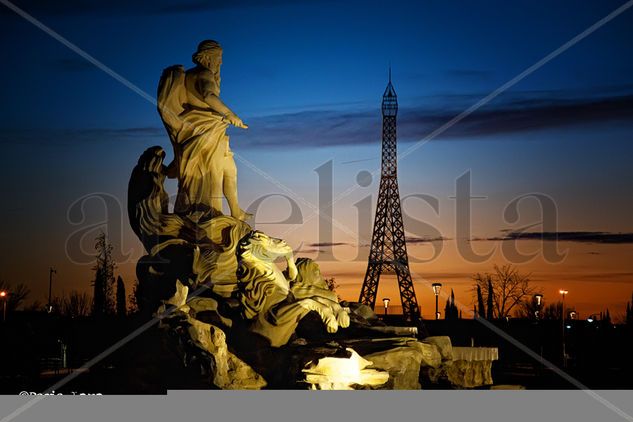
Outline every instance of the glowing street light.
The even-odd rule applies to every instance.
[[[0,291],[0,298],[4,299],[3,300],[3,322],[7,321],[6,320],[6,312],[8,296],[8,292],[4,291]]]
[[[388,308],[390,300],[389,298],[383,298],[384,308],[384,313],[386,316],[388,312]]]
[[[441,283],[433,283],[432,286],[434,292],[435,298],[435,319],[438,320],[439,318],[438,303],[438,299],[442,285]]]

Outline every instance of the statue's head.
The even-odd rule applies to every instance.
[[[294,285],[300,285],[313,286],[328,289],[327,285],[324,280],[320,271],[319,265],[311,259],[302,257],[296,260],[297,276],[294,281]]]
[[[271,262],[281,256],[284,256],[292,252],[292,248],[283,240],[270,237],[262,232],[254,230],[243,237],[239,242],[236,251],[238,260],[248,257],[267,262]]]
[[[220,45],[217,41],[209,40],[205,40],[199,43],[197,50],[192,56],[193,62],[198,65],[210,70],[215,74],[219,74],[220,66],[222,63],[222,49]]]

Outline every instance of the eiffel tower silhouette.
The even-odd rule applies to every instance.
[[[420,313],[409,268],[397,177],[397,153],[396,120],[398,106],[396,93],[391,81],[391,67],[389,73],[389,81],[382,98],[382,114],[383,118],[382,133],[382,155],[381,178],[372,238],[367,268],[361,292],[359,301],[373,308],[375,304],[380,276],[385,271],[395,272],[397,276],[404,317],[410,321],[420,319]]]

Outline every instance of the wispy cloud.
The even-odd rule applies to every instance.
[[[467,139],[478,140],[495,136],[607,122],[633,123],[633,94],[600,97],[588,96],[581,98],[551,98],[552,93],[541,92],[519,98],[515,98],[473,114],[443,134],[437,140]],[[329,147],[349,145],[362,145],[380,142],[380,110],[368,110],[359,106],[358,111],[340,110],[334,106],[330,109],[310,110],[247,118],[250,127],[248,131],[234,132],[231,136],[244,147],[257,148],[286,148],[291,145],[295,148]],[[456,104],[464,104],[464,97],[449,97],[434,97],[433,102],[440,105],[431,108],[420,101],[418,106],[401,107],[398,126],[400,143],[416,141],[455,116],[460,111]],[[145,139],[157,138],[157,142],[168,141],[163,127],[158,125],[113,129],[107,128],[77,129],[29,134],[25,132],[12,134],[4,130],[0,131],[0,142],[13,141],[16,135],[23,140],[62,137],[64,142],[91,140],[114,142],[118,139],[134,137]],[[631,91],[631,87],[621,87],[620,91]],[[65,63],[72,68],[75,64]]]
[[[344,242],[321,242],[317,243],[314,243],[308,244],[308,246],[316,248],[330,247],[337,246],[348,246],[351,244]]]
[[[491,136],[528,132],[595,123],[622,121],[630,122],[633,117],[633,95],[599,98],[571,99],[524,99],[511,101],[476,113],[443,134],[439,139],[484,139]],[[342,112],[331,110],[321,110],[273,115],[250,119],[249,133],[239,133],[240,141],[253,147],[286,147],[289,143],[296,147],[359,145],[379,142],[381,118],[378,110],[360,110],[356,112]],[[430,108],[422,105],[400,109],[398,125],[400,142],[415,141],[452,118],[459,112],[451,107]]]
[[[499,240],[503,241],[510,240],[533,240],[556,241],[561,241],[587,243],[616,244],[624,244],[633,243],[633,233],[619,233],[596,231],[563,231],[561,232],[509,232],[503,236],[499,237],[494,237],[472,240]]]
[[[405,239],[408,244],[416,244],[425,243],[438,242],[442,242],[451,239],[444,237],[441,236],[437,237],[406,237]]]
[[[155,140],[156,142],[165,146],[170,144],[164,128],[148,126],[149,127],[107,128],[73,129],[0,129],[0,144],[8,143],[13,144],[17,143],[26,144],[40,143],[62,145],[71,145],[79,143],[98,142],[115,142],[125,140]]]
[[[322,249],[314,248],[304,248],[306,249],[301,249],[294,251],[295,254],[304,253],[316,253],[323,252],[323,250]]]

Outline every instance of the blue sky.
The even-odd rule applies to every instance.
[[[48,2],[31,0],[14,3],[153,96],[162,69],[173,64],[191,65],[190,57],[200,39],[217,39],[224,47],[221,97],[252,127],[247,131],[230,130],[232,149],[314,203],[317,199],[317,167],[333,159],[335,195],[354,185],[357,172],[379,167],[380,103],[390,63],[400,104],[399,138],[402,151],[621,5],[624,1],[499,1],[465,2],[423,1],[362,2],[292,1],[153,2],[95,1]],[[409,211],[419,218],[431,218],[448,238],[452,233],[451,199],[456,178],[471,170],[474,193],[490,198],[475,209],[477,236],[496,236],[505,226],[498,215],[509,199],[528,192],[543,192],[553,197],[559,206],[561,230],[633,232],[633,185],[629,170],[633,136],[633,10],[628,10],[437,138],[400,162],[401,194],[426,192],[441,198],[442,216],[436,219],[425,207],[415,206]],[[66,212],[75,199],[92,192],[106,192],[124,202],[129,174],[142,150],[158,143],[171,152],[155,107],[8,9],[0,10],[0,48],[2,52],[0,137],[5,159],[0,169],[3,225],[0,276],[38,280],[50,264],[70,266],[63,244],[75,227],[67,221]],[[238,162],[240,197],[247,205],[261,195],[281,191]],[[339,220],[357,228],[355,202],[378,190],[376,177],[371,186],[359,190],[334,208]],[[122,250],[139,248],[124,220],[120,225]],[[307,224],[289,239],[317,241],[314,229]],[[89,266],[68,273],[90,279]],[[273,200],[267,214],[281,213]],[[102,218],[96,213],[87,215],[88,220]]]

